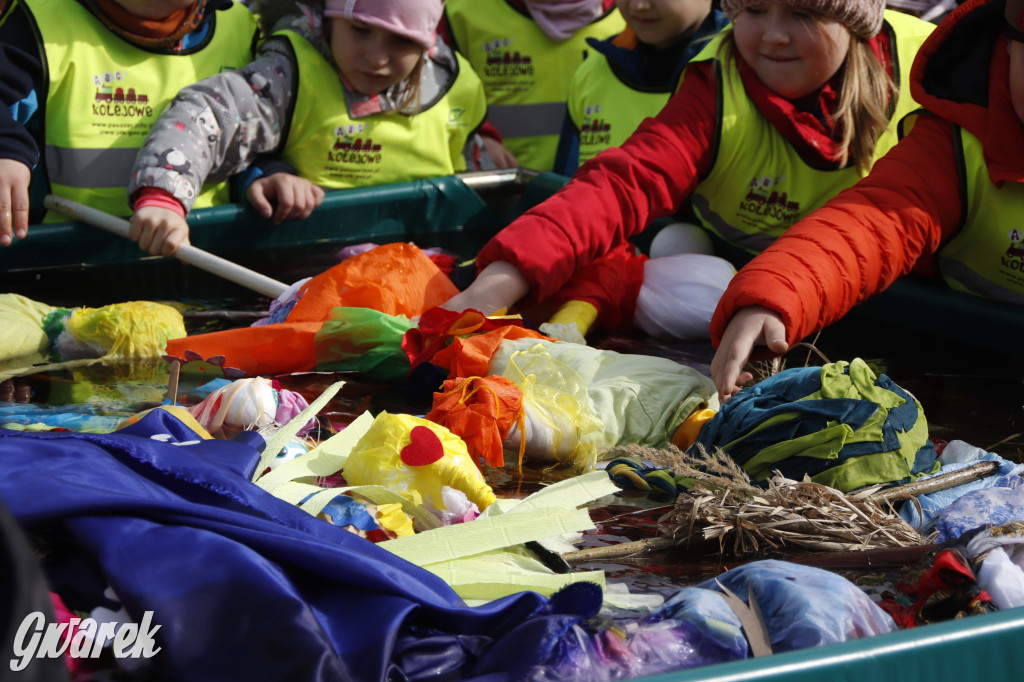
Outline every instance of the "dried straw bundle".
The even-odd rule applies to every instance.
[[[661,518],[673,526],[664,534],[682,544],[698,541],[718,541],[720,553],[739,557],[762,555],[769,550],[798,548],[833,552],[916,546],[925,542],[921,535],[894,512],[887,503],[872,496],[880,486],[845,494],[833,488],[806,480],[798,482],[775,475],[765,488],[753,484],[745,472],[725,452],[687,454],[674,447],[662,450],[628,446],[620,449],[616,456],[638,456],[695,481],[690,492],[679,495],[673,510]]]

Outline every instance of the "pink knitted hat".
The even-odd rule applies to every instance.
[[[369,25],[378,27],[410,39],[427,49],[434,46],[435,33],[443,11],[443,0],[325,0],[324,16],[359,20]]]
[[[833,19],[845,25],[853,34],[866,39],[875,36],[881,28],[883,21],[883,12],[885,8],[885,0],[772,0],[788,5],[802,8]],[[761,0],[721,0],[721,6],[724,13],[733,20],[743,10]]]

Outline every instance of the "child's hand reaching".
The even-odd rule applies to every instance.
[[[498,140],[492,137],[486,135],[482,135],[484,146],[492,161],[498,169],[505,169],[518,167],[519,163],[515,156]]]
[[[21,162],[11,159],[0,159],[0,245],[6,246],[12,244],[12,236],[22,239],[26,237],[28,229],[29,197],[28,189],[31,176],[31,169]]]
[[[138,243],[140,248],[154,255],[173,256],[182,245],[188,244],[189,227],[184,217],[173,210],[156,206],[144,206],[136,210],[130,220],[130,237]]]
[[[258,179],[252,182],[247,189],[247,196],[253,207],[263,216],[269,218],[273,215],[273,221],[276,225],[286,220],[301,220],[309,217],[313,210],[323,202],[325,193],[322,188],[303,178],[286,172],[278,172]],[[276,212],[273,207],[272,202],[276,203]]]
[[[506,261],[495,261],[486,266],[469,287],[444,303],[441,307],[450,310],[459,312],[469,309],[474,309],[486,315],[490,315],[503,308],[507,309],[526,295],[530,289],[529,283],[517,267]]]
[[[728,323],[716,353],[711,364],[711,376],[717,388],[721,402],[728,400],[753,378],[751,373],[743,370],[751,355],[755,345],[764,345],[775,354],[785,353],[788,349],[785,326],[780,315],[774,311],[760,306],[749,306],[738,309]]]

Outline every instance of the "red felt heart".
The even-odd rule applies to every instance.
[[[403,463],[409,466],[424,466],[440,460],[444,454],[443,446],[437,435],[429,427],[418,425],[413,428],[410,433],[411,442],[401,450],[400,456]]]

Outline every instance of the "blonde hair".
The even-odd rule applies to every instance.
[[[855,160],[857,169],[865,175],[873,166],[875,146],[880,136],[889,124],[890,104],[898,95],[897,89],[885,66],[881,63],[864,39],[853,36],[844,66],[838,104],[833,117],[838,134],[841,153],[841,162],[845,165],[851,157]]]
[[[400,89],[395,93],[395,100],[396,104],[394,112],[401,112],[411,115],[419,113],[421,108],[422,73],[427,57],[427,51],[424,51],[416,65],[405,80],[399,84]]]
[[[899,93],[885,66],[877,57],[866,40],[851,33],[848,53],[839,70],[841,77],[838,102],[835,112],[831,112],[839,150],[838,160],[844,167],[852,157],[859,172],[866,174],[873,164],[875,146],[882,133],[889,124],[890,102],[894,101]],[[723,31],[723,38],[715,57],[723,62],[726,50],[736,51],[733,29],[729,27]],[[831,40],[830,36],[816,23],[822,35]]]

